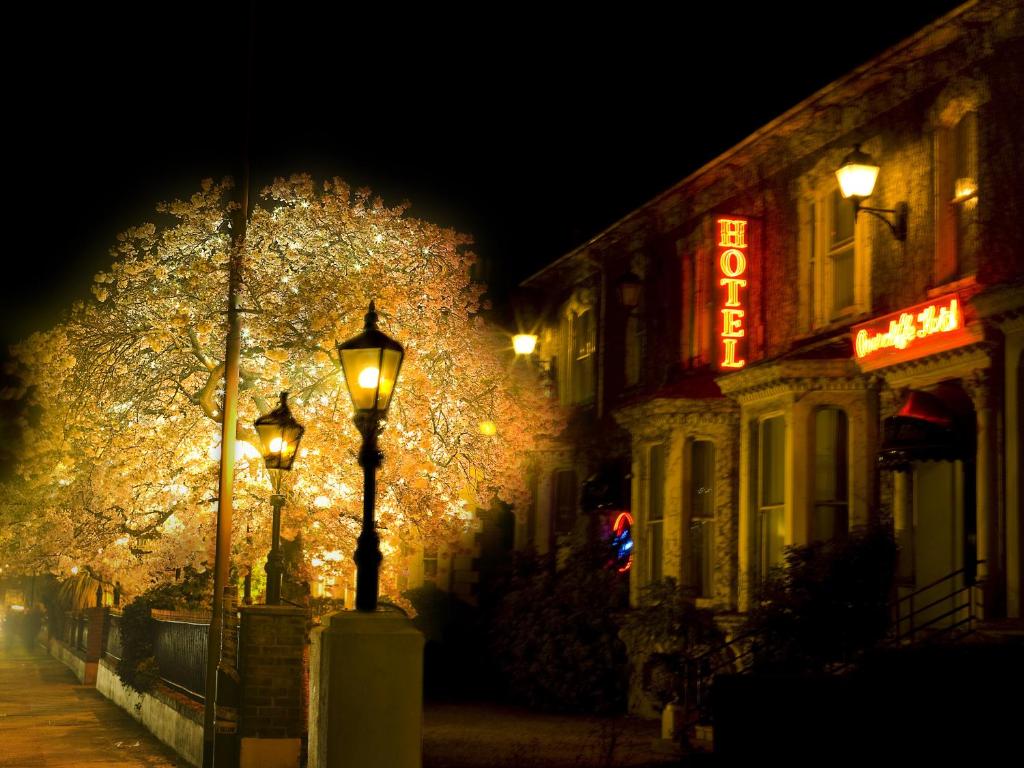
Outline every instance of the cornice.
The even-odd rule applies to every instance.
[[[882,377],[890,388],[923,386],[946,379],[967,377],[992,366],[994,342],[982,341],[974,344],[941,352],[873,371],[877,375]]]
[[[617,422],[634,435],[647,435],[668,430],[675,427],[684,426],[691,429],[727,427],[737,424],[738,412],[734,402],[722,398],[656,398],[632,404],[616,411],[613,415]]]
[[[827,391],[862,391],[870,386],[869,379],[861,374],[851,359],[829,359],[825,360],[787,360],[761,365],[751,365],[739,371],[715,379],[724,395],[743,403],[775,396],[820,390]]]

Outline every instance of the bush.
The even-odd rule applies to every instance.
[[[498,686],[488,654],[481,610],[466,603],[455,596],[431,584],[403,593],[415,610],[414,625],[424,634],[426,641],[424,652],[424,695],[432,699],[469,698],[486,698],[494,695]]]
[[[755,667],[777,671],[825,671],[830,665],[855,661],[862,653],[876,645],[887,633],[897,550],[891,531],[882,525],[853,531],[847,539],[786,549],[786,567],[773,572],[761,588],[746,627],[757,636],[760,649],[755,655]]]
[[[550,558],[519,556],[500,600],[496,603],[490,627],[491,652],[501,671],[507,692],[516,701],[549,711],[612,712],[624,709],[626,688],[626,655],[613,614],[627,606],[627,580],[607,566],[607,545],[580,546],[569,553],[562,567],[556,570]]]
[[[638,607],[625,616],[623,623],[623,634],[628,637],[633,657],[641,661],[641,678],[644,691],[662,707],[671,702],[685,702],[687,681],[698,673],[692,663],[704,657],[724,642],[724,636],[715,623],[711,610],[697,608],[692,594],[679,586],[675,579],[670,577],[646,586],[641,593]]]

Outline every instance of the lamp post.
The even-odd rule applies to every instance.
[[[895,239],[901,242],[905,241],[907,233],[908,206],[907,202],[899,202],[894,209],[870,208],[862,205],[862,201],[873,193],[874,188],[880,168],[869,154],[861,150],[859,144],[855,144],[853,150],[843,160],[839,167],[835,172],[843,197],[851,200],[854,206],[855,218],[862,210],[885,222]],[[889,220],[885,214],[893,214],[893,221]]]
[[[377,328],[378,317],[372,300],[365,318],[364,330],[361,334],[337,346],[345,380],[355,409],[354,420],[363,440],[358,460],[364,471],[364,497],[362,530],[359,537],[354,559],[357,567],[356,608],[360,611],[376,611],[380,564],[382,559],[375,524],[376,472],[380,465],[383,457],[377,446],[377,438],[388,409],[404,355],[403,347]]]
[[[271,547],[265,567],[267,575],[266,605],[281,605],[281,582],[283,570],[283,556],[280,550],[280,532],[281,510],[286,499],[281,493],[282,472],[291,471],[305,427],[295,420],[287,404],[288,392],[281,392],[278,407],[257,419],[254,424],[263,446],[263,457],[273,479],[275,492],[271,497],[273,513]]]

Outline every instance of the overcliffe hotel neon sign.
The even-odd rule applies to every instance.
[[[746,335],[746,307],[748,256],[747,230],[749,221],[745,218],[735,217],[717,217],[716,221],[717,241],[716,252],[719,275],[719,286],[723,288],[720,307],[721,324],[720,329],[719,367],[723,369],[738,369],[745,366],[746,360],[741,358],[743,342]]]
[[[960,299],[957,294],[950,294],[853,327],[852,332],[855,358],[862,369],[869,369],[907,360],[963,345],[973,340],[974,336],[966,330]]]

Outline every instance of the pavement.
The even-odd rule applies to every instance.
[[[40,645],[28,651],[19,642],[8,647],[0,625],[0,768],[99,768],[103,766],[124,766],[132,768],[184,768],[188,764],[160,742],[125,712],[98,693],[94,687],[80,685],[72,672],[47,654]]]

